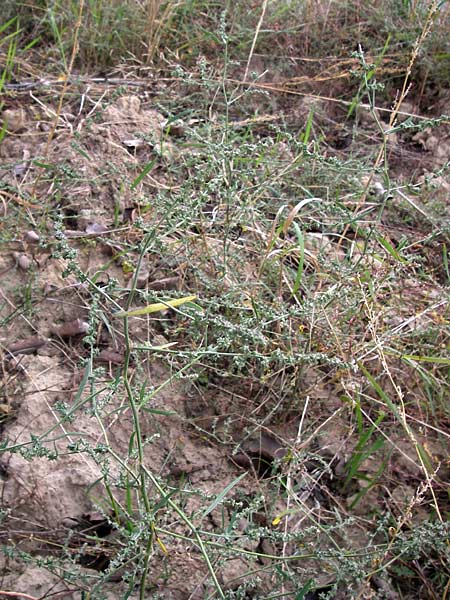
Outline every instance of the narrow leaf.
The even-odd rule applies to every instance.
[[[444,267],[447,277],[448,282],[450,282],[450,276],[449,265],[447,249],[445,242],[443,245],[443,261]]]
[[[304,243],[304,237],[302,232],[299,226],[294,221],[293,225],[297,237],[300,254],[299,259],[296,277],[293,288],[293,296],[297,293],[300,287],[302,279],[304,267],[304,256],[305,252]]]
[[[177,413],[174,411],[158,409],[148,408],[142,405],[141,410],[142,410],[149,413],[154,414],[166,416],[176,415]]]
[[[411,360],[420,362],[424,362],[438,364],[446,365],[450,366],[450,358],[430,356],[410,355],[401,355],[400,358],[403,359]]]
[[[132,190],[136,188],[137,186],[151,170],[156,162],[156,157],[155,159],[151,161],[145,166],[143,170],[133,182],[132,181],[131,188]]]
[[[301,136],[301,141],[306,144],[308,143],[311,131],[313,121],[314,111],[314,107],[311,107],[307,120],[305,131]]]
[[[212,512],[216,507],[222,503],[225,497],[231,489],[237,485],[248,473],[244,473],[238,477],[234,480],[227,486],[225,488],[213,501],[207,508],[202,515],[202,519]]]
[[[295,596],[295,600],[305,600],[306,596],[314,588],[314,579],[309,579],[306,583]],[[315,592],[313,595],[316,596]],[[319,592],[320,594],[320,590],[318,590]]]
[[[384,391],[375,379],[367,370],[362,364],[358,364],[360,368],[380,398],[390,409],[399,421],[400,423],[404,423],[400,413],[398,408],[395,404]]]
[[[389,241],[380,235],[378,237],[378,241],[393,258],[400,262],[404,264],[407,262],[391,244]]]
[[[163,311],[169,308],[177,307],[189,302],[195,300],[197,296],[193,295],[188,296],[163,302],[151,304],[143,308],[129,311],[119,312],[114,314],[115,317],[123,317],[144,315],[153,313]]]
[[[2,33],[17,19],[17,16],[15,16],[0,26],[0,33]],[[2,40],[2,44],[3,42],[5,40]]]

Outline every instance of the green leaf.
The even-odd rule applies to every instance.
[[[302,232],[300,228],[297,223],[293,222],[293,226],[297,237],[299,250],[300,252],[299,260],[296,277],[293,288],[293,296],[297,293],[301,284],[303,274],[304,264],[304,237]]]
[[[378,235],[378,241],[389,254],[396,260],[401,263],[406,264],[407,262],[399,253],[390,243],[390,242],[380,235]]]
[[[225,488],[213,501],[207,508],[202,515],[202,520],[215,509],[215,508],[222,503],[225,497],[231,489],[237,485],[248,473],[244,473],[238,477],[229,484]]]
[[[400,355],[401,359],[423,362],[438,364],[450,366],[450,358],[442,357],[429,356],[413,355],[408,355]]]
[[[132,183],[130,187],[133,191],[137,186],[152,169],[156,162],[157,158],[155,158],[146,165],[141,173],[136,178]]]
[[[17,16],[15,16],[13,17],[2,25],[0,25],[0,34],[8,28],[17,18]],[[2,42],[4,41],[3,39]]]
[[[54,165],[50,163],[44,163],[38,160],[34,160],[33,159],[32,164],[40,168],[47,169],[53,169],[54,167]]]
[[[124,317],[144,315],[163,311],[169,308],[174,308],[182,305],[186,303],[191,302],[197,298],[194,294],[190,296],[188,296],[176,299],[169,300],[165,302],[154,303],[146,306],[146,307],[129,311],[119,312],[114,314],[115,317]]]
[[[1,127],[0,132],[0,143],[2,142],[6,134],[7,130],[7,123],[8,122],[4,121]],[[2,107],[0,104],[0,109],[1,111]]]
[[[300,137],[301,141],[306,144],[308,143],[312,127],[314,112],[314,107],[311,107],[311,108],[309,112],[305,129],[305,131]]]
[[[369,381],[372,386],[380,398],[389,408],[400,422],[403,423],[403,419],[400,414],[398,408],[387,395],[372,375],[365,368],[362,364],[358,364],[361,370]]]
[[[174,411],[158,409],[148,408],[142,405],[141,410],[153,414],[166,416],[177,415],[178,413]]]
[[[450,283],[450,276],[449,265],[447,249],[445,242],[443,245],[443,261],[444,267],[446,274],[448,282]]]
[[[296,595],[294,600],[304,600],[307,593],[311,591],[313,589],[314,585],[314,579],[309,579],[306,583]]]

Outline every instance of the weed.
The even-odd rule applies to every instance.
[[[0,82],[9,109],[25,104],[25,128],[2,131],[2,206],[9,225],[1,231],[2,314],[1,413],[2,553],[10,567],[0,587],[17,594],[136,598],[160,597],[237,598],[380,597],[443,598],[448,587],[448,365],[447,342],[448,225],[442,221],[446,201],[433,186],[446,186],[447,158],[432,152],[433,135],[444,145],[448,116],[418,113],[444,64],[435,48],[445,35],[445,5],[405,2],[388,12],[380,1],[370,6],[264,1],[252,11],[238,3],[189,1],[143,3],[88,0],[77,4],[40,1],[7,14],[0,49],[5,58]],[[45,79],[29,96],[13,86],[22,68]],[[14,342],[38,335],[43,343],[22,355]],[[33,257],[33,268],[21,270],[9,260],[19,252]],[[14,168],[28,152],[29,171],[17,178]],[[18,59],[29,42],[35,62],[26,66]],[[33,588],[32,567],[44,574],[43,589]],[[53,116],[50,124],[32,116],[35,106]],[[413,98],[417,106],[403,118],[403,107]],[[111,68],[109,79],[92,75]]]

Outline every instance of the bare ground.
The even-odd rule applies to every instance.
[[[4,551],[0,589],[40,597],[80,598],[80,590],[91,591],[92,597],[123,598],[130,586],[122,580],[123,566],[99,586],[99,579],[123,547],[123,523],[113,521],[107,486],[119,503],[126,504],[123,460],[133,466],[136,457],[128,455],[133,433],[132,414],[120,376],[124,358],[123,328],[100,293],[96,301],[107,317],[95,325],[93,345],[82,342],[90,322],[92,295],[76,271],[63,276],[68,260],[54,256],[57,239],[52,214],[57,206],[66,219],[59,226],[77,255],[78,268],[101,288],[113,277],[122,291],[120,303],[126,298],[137,254],[133,246],[141,238],[133,223],[139,216],[145,224],[159,218],[124,182],[124,165],[138,176],[160,145],[165,117],[144,97],[128,90],[116,99],[113,94],[76,112],[80,97],[76,92],[62,113],[55,133],[46,147],[56,105],[50,95],[40,94],[39,105],[22,96],[11,99],[5,111],[9,132],[0,149],[5,187],[2,193],[4,221],[22,215],[5,239],[0,259],[2,307],[2,440],[22,451],[2,453],[1,463],[2,545],[15,551]],[[283,396],[286,382],[281,374],[260,387],[219,374],[205,382],[174,377],[171,364],[142,351],[135,356],[129,369],[134,383],[142,386],[153,412],[140,412],[146,468],[179,491],[174,498],[204,531],[221,532],[229,526],[242,532],[242,554],[228,552],[215,557],[213,566],[224,589],[234,589],[256,571],[260,580],[256,597],[267,597],[274,588],[272,567],[278,557],[298,553],[298,545],[265,540],[263,528],[276,530],[275,517],[287,509],[285,499],[273,492],[274,464],[279,460],[287,476],[303,482],[302,507],[289,516],[287,532],[297,532],[315,520],[328,523],[336,505],[345,515],[359,519],[341,527],[334,541],[359,551],[373,541],[372,509],[387,506],[398,517],[415,505],[410,523],[420,524],[428,519],[428,512],[415,497],[423,477],[413,445],[393,423],[383,479],[356,501],[364,483],[345,486],[345,465],[354,452],[357,439],[351,436],[341,397],[352,381],[304,367],[300,387]],[[172,509],[160,515],[158,535],[161,542],[152,555],[147,592],[169,599],[203,598],[213,593],[208,570],[197,546],[191,543],[192,532]],[[389,328],[401,327],[418,332],[429,323],[447,319],[442,288],[407,277],[394,290],[386,289],[384,321]],[[179,252],[173,238],[173,263],[151,254],[141,267],[140,289],[169,289],[188,294],[195,279]],[[449,507],[444,498],[449,466],[440,435],[425,427],[421,401],[414,403],[414,385],[407,383],[408,415],[428,453],[439,466],[435,491],[445,512]],[[142,196],[180,185],[171,167],[187,150],[174,134],[163,146],[163,150],[144,187],[136,187]],[[427,168],[437,169],[449,154],[447,134],[436,140],[424,132],[405,147],[391,146],[394,164],[396,153],[426,154]],[[133,344],[165,345],[171,342],[158,320],[142,317],[131,322]],[[256,505],[233,524],[233,505],[217,506],[201,520],[202,509],[244,472],[248,472],[228,494],[241,507]],[[296,574],[305,581],[312,574],[324,587],[334,581],[329,562],[304,559]],[[364,598],[401,598],[392,587],[373,578],[360,592]],[[369,478],[380,469],[380,461],[368,456],[359,467]],[[250,260],[236,277],[245,287],[257,270]],[[301,451],[303,460],[291,469],[282,459]],[[435,191],[447,202],[449,183],[443,177]],[[401,225],[387,222],[393,240],[402,236]],[[310,267],[321,249],[310,242],[309,253]],[[202,252],[204,238],[191,241],[194,255]],[[211,257],[221,251],[212,238],[206,240]],[[309,398],[307,427],[301,428],[305,399]],[[257,522],[261,529],[259,536],[245,534]],[[137,515],[142,515],[141,499],[133,498]],[[285,597],[290,597],[290,581],[285,582]],[[126,597],[139,598],[137,588]],[[218,545],[226,539],[216,532]],[[101,453],[106,445],[114,454]],[[311,540],[304,539],[307,555]],[[401,374],[402,362],[393,365]],[[29,563],[28,554],[40,559]],[[91,369],[102,367],[93,377]]]

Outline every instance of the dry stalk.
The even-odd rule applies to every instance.
[[[79,50],[78,37],[82,22],[82,18],[85,2],[85,0],[80,0],[78,10],[77,20],[74,27],[73,42],[70,60],[67,70],[64,77],[64,82],[59,99],[55,117],[48,135],[44,152],[44,161],[45,163],[49,153],[50,145],[55,133],[57,125],[61,115],[64,98],[68,88],[70,81],[71,74],[73,70],[74,62]],[[41,167],[33,185],[31,196],[35,196],[37,186],[41,178],[43,171],[43,167]]]
[[[432,496],[437,515],[440,521],[443,522],[438,503],[432,485],[433,480],[428,471],[428,469],[424,462],[422,455],[419,449],[419,443],[414,433],[407,422],[403,391],[399,385],[395,382],[388,364],[375,328],[375,317],[369,304],[366,294],[363,294],[365,308],[369,321],[369,329],[376,346],[376,350],[385,373],[387,374],[389,380],[395,391],[399,404],[399,413],[403,427],[409,439],[413,445],[419,460],[420,465],[425,477],[427,486]],[[363,287],[360,281],[361,291]]]
[[[163,25],[167,22],[175,6],[174,0],[168,0],[161,15],[162,0],[148,0],[147,7],[147,55],[146,60],[147,64],[151,63],[154,57],[155,53],[160,41],[163,29]]]
[[[256,28],[248,58],[245,71],[243,80],[244,82],[247,80],[251,62],[254,52],[256,44],[265,15],[267,7],[268,0],[264,0],[262,7],[261,15]]]
[[[410,76],[418,55],[423,43],[430,32],[438,9],[439,2],[434,0],[429,9],[424,26],[418,38],[416,39],[406,71],[401,91],[397,97],[391,111],[387,131],[393,127],[399,113],[401,106],[409,92],[410,86]],[[378,167],[383,163],[386,147],[388,133],[383,130],[383,139],[371,171],[368,177],[361,197],[354,211],[355,216],[365,203],[370,187]],[[342,241],[346,236],[349,230],[351,225],[347,224],[343,232],[342,237],[338,244],[338,249],[340,248]]]

